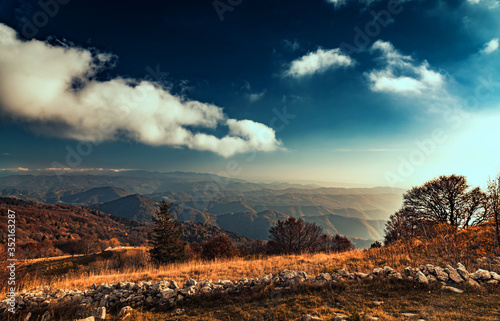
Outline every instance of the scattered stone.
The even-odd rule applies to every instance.
[[[466,282],[467,285],[474,288],[479,288],[480,286],[480,284],[478,282],[471,278],[468,278]]]
[[[367,320],[371,321],[375,321],[380,319],[377,317],[372,316],[368,316],[367,319]]]
[[[179,309],[179,308],[174,312],[178,315],[180,315],[184,313],[185,311],[185,309]]]
[[[95,321],[95,320],[94,316],[91,316],[84,319],[80,319],[76,321]]]
[[[449,278],[448,274],[445,271],[445,270],[440,267],[436,266],[435,269],[435,275],[438,280],[439,281],[443,282],[447,282]]]
[[[460,289],[454,287],[448,286],[442,286],[441,291],[446,292],[460,294],[462,294],[464,291]]]
[[[384,304],[384,301],[372,301],[371,304],[373,306],[380,306]]]

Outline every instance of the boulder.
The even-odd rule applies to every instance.
[[[421,284],[428,284],[429,282],[427,277],[420,271],[418,271],[416,275],[416,277],[417,281]]]
[[[465,281],[467,281],[469,278],[469,273],[466,269],[465,266],[460,263],[457,264],[457,268],[456,270]]]
[[[468,276],[471,276],[469,277],[477,281],[487,281],[491,279],[491,274],[489,271],[481,269],[478,269],[476,272],[472,273]]]
[[[465,281],[464,280],[461,276],[457,271],[457,270],[452,267],[453,266],[448,265],[445,269],[445,272],[448,273],[449,279],[454,282],[458,284],[459,284]]]

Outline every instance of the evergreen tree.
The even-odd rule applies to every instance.
[[[181,260],[184,256],[184,244],[179,240],[182,233],[182,230],[179,222],[174,219],[171,214],[172,204],[162,199],[159,209],[152,218],[155,225],[153,231],[150,235],[150,243],[153,247],[149,252],[152,259],[158,263],[167,263]]]

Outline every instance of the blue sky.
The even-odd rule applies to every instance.
[[[310,180],[336,182],[344,184],[411,186],[442,174],[465,174],[477,186],[500,170],[500,153],[498,146],[500,111],[500,4],[498,0],[431,1],[420,0],[392,1],[337,0],[291,1],[242,1],[138,2],[66,1],[22,1],[6,0],[0,6],[0,129],[1,139],[0,168],[64,168],[79,170],[90,168],[116,168],[170,171],[178,170],[223,173],[254,180]],[[227,173],[236,163],[239,170]]]

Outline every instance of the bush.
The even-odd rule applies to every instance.
[[[235,256],[239,254],[237,249],[233,247],[230,243],[229,238],[224,234],[221,235],[206,242],[202,245],[202,250],[201,257],[204,259],[213,260],[216,258],[230,258]]]

